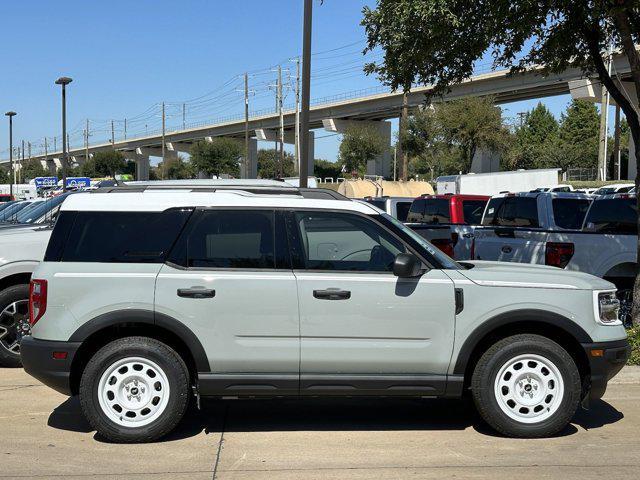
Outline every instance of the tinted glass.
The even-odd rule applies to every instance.
[[[633,186],[629,186],[627,187],[623,187],[618,189],[616,193],[627,193],[634,188]]]
[[[492,199],[487,208],[487,214],[483,220],[482,224],[486,225],[516,227],[530,227],[535,228],[539,226],[537,207],[537,199],[534,197],[506,197],[499,199]],[[494,200],[502,200],[499,202]]]
[[[406,250],[403,244],[379,225],[371,220],[356,215],[330,212],[305,212],[296,214],[296,222],[301,238],[305,268],[311,270],[365,271],[380,272],[391,272],[396,255]]]
[[[581,229],[585,216],[592,201],[585,199],[571,199],[557,198],[552,200],[552,205],[555,225],[564,229]]]
[[[184,209],[173,209],[161,212],[78,212],[68,237],[61,259],[66,262],[139,263],[162,263],[192,211]],[[57,223],[54,232],[58,229]]]
[[[425,209],[423,222],[428,223],[450,223],[450,203],[448,199],[427,198],[425,204]]]
[[[630,234],[637,235],[638,231],[637,226],[638,217],[636,199],[633,197],[628,199],[610,199],[594,201],[592,206],[588,213],[585,223],[587,229],[596,231],[602,233],[625,234]]]
[[[377,200],[369,199],[365,199],[365,203],[366,202],[384,211],[386,211],[386,207],[385,202],[384,200]]]
[[[0,203],[0,213],[3,211],[16,203],[15,201],[12,201],[8,202]]]
[[[23,209],[31,205],[31,202],[23,201],[14,203],[7,208],[0,212],[0,221],[11,221],[15,220],[16,214]]]
[[[407,222],[421,222],[423,217],[425,208],[426,200],[423,198],[418,198],[413,201],[410,208],[407,218]]]
[[[463,215],[465,224],[472,225],[480,225],[482,218],[483,213],[487,202],[483,200],[463,200]]]
[[[188,267],[217,268],[275,268],[274,251],[274,211],[211,210],[202,212],[188,236],[186,256]]]
[[[407,221],[407,219],[409,212],[410,208],[412,204],[411,202],[398,202],[396,205],[397,219],[403,222]]]

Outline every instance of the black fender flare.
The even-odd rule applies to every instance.
[[[464,374],[471,356],[479,342],[493,331],[504,326],[519,323],[532,323],[544,325],[550,325],[554,327],[559,328],[574,338],[580,343],[592,343],[593,341],[589,334],[580,326],[575,322],[566,317],[556,313],[543,310],[531,309],[521,309],[499,314],[485,321],[481,324],[467,337],[462,346],[455,361],[454,374]]]
[[[129,310],[119,310],[110,312],[100,315],[85,323],[74,332],[69,339],[69,342],[82,342],[95,333],[106,328],[120,325],[131,324],[137,324],[156,325],[170,332],[178,337],[187,347],[190,351],[196,365],[198,372],[210,372],[210,367],[206,353],[201,343],[197,337],[188,327],[178,320],[170,316],[149,310],[135,309]]]

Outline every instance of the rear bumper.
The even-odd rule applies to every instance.
[[[604,394],[606,390],[608,381],[616,375],[623,367],[626,363],[630,355],[631,349],[627,339],[617,341],[582,344],[588,358],[591,372],[589,390],[589,399],[593,400],[601,398]],[[598,352],[598,356],[594,356],[594,351]],[[601,356],[599,351],[602,351]]]
[[[66,395],[72,395],[70,379],[71,366],[76,352],[82,343],[74,342],[51,341],[35,339],[31,336],[25,336],[21,342],[21,358],[24,369],[27,373],[43,383],[57,391]],[[54,352],[66,352],[67,355],[65,359],[54,359]]]

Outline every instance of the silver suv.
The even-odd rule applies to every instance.
[[[621,369],[630,353],[625,332],[618,319],[614,285],[590,275],[540,266],[480,262],[456,263],[400,222],[372,207],[323,190],[286,187],[279,183],[222,183],[204,188],[124,187],[109,194],[91,193],[71,195],[63,204],[43,261],[32,275],[30,301],[32,335],[23,338],[20,350],[26,371],[52,388],[69,395],[79,395],[85,417],[104,438],[124,442],[152,441],[171,431],[181,419],[191,397],[353,396],[458,397],[470,391],[482,417],[498,431],[508,436],[541,437],[558,433],[572,418],[581,401],[602,397],[608,380]]]

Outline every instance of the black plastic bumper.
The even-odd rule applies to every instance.
[[[607,382],[617,374],[623,367],[630,356],[631,348],[627,339],[617,341],[582,344],[588,358],[591,372],[590,381],[590,387],[589,400],[595,400],[601,398],[605,393],[607,386]]]
[[[24,370],[29,374],[46,385],[61,393],[68,395],[72,395],[70,380],[71,365],[76,352],[82,343],[78,342],[70,342],[39,340],[29,336],[24,336],[21,342],[21,357]],[[66,358],[54,358],[54,352],[59,356],[66,352]]]

